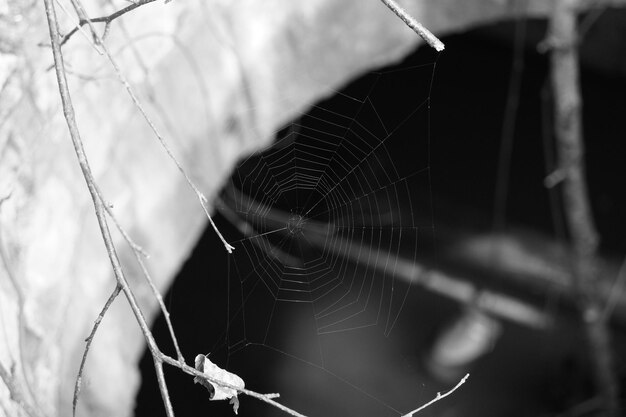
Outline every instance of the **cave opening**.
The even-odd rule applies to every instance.
[[[419,247],[416,258],[425,265],[449,267],[450,271],[464,275],[479,288],[492,288],[531,302],[539,311],[556,318],[557,325],[549,331],[502,320],[488,353],[471,365],[472,381],[437,409],[465,415],[536,415],[560,411],[591,394],[582,336],[571,313],[561,314],[560,300],[512,285],[456,260],[447,248],[468,236],[494,233],[494,195],[513,52],[508,41],[514,37],[515,21],[446,38],[447,50],[433,61],[432,52],[421,47],[403,61],[404,66],[436,61],[432,89],[426,92],[428,111],[418,112],[414,124],[402,128],[424,132],[413,142],[387,146],[394,168],[405,173],[420,172],[407,195],[399,192],[372,201],[359,198],[350,201],[368,201],[359,213],[341,211],[345,200],[325,200],[326,196],[349,170],[340,171],[323,190],[299,194],[287,185],[284,193],[264,193],[254,204],[266,204],[255,211],[265,213],[270,205],[288,216],[247,216],[248,224],[261,232],[284,228],[288,234],[272,234],[249,250],[281,257],[282,273],[292,287],[282,285],[272,298],[293,300],[274,316],[276,304],[251,298],[246,309],[259,316],[265,315],[306,341],[306,328],[327,329],[313,322],[293,329],[288,320],[299,313],[305,300],[294,292],[312,298],[325,288],[316,286],[327,270],[316,268],[316,260],[328,256],[331,271],[339,258],[349,257],[349,251],[328,255],[328,245],[316,246],[310,242],[328,237],[328,231],[308,231],[314,226],[341,225],[350,214],[350,236],[354,236],[357,220],[367,225],[373,216],[367,208],[376,207],[377,220],[387,208],[377,202],[392,201],[401,214],[390,214],[393,222],[411,207],[422,216],[415,223],[416,236],[398,237],[392,229],[358,236],[360,242],[404,240],[393,247],[403,256],[411,242]],[[214,351],[215,361],[226,367],[242,348],[247,351],[245,362],[238,362],[235,368],[245,374],[246,386],[260,392],[279,392],[286,405],[312,414],[395,415],[386,405],[399,395],[417,406],[451,385],[449,381],[439,378],[428,369],[429,354],[437,335],[467,307],[418,286],[412,287],[394,333],[382,338],[352,331],[341,342],[346,346],[360,346],[328,352],[329,361],[346,362],[360,354],[379,362],[361,371],[364,385],[321,376],[316,367],[316,345],[295,360],[284,349],[286,335],[274,334],[268,323],[255,330],[250,326],[225,326],[221,312],[238,313],[231,303],[246,296],[245,287],[235,288],[228,278],[240,265],[213,255],[224,250],[212,230],[208,227],[165,298],[186,360],[214,345],[213,335],[227,329],[233,342],[225,352]],[[560,199],[542,185],[553,156],[545,143],[547,58],[530,47],[525,49],[505,217],[507,232],[560,239],[561,212],[553,204]],[[626,164],[619,163],[625,144],[618,139],[624,123],[600,111],[603,102],[617,103],[614,112],[626,110],[626,101],[620,96],[625,80],[590,70],[583,73],[589,178],[593,202],[605,254],[619,253],[626,249],[626,225],[619,217],[626,207],[626,197],[619,191],[621,178],[626,178]],[[176,415],[190,415],[203,412],[230,416],[233,408],[225,401],[208,403],[207,392],[178,370],[165,369]],[[143,381],[137,400],[136,415],[164,415],[150,356],[145,354],[141,364]],[[408,381],[421,381],[421,386],[407,386],[403,393],[390,393],[376,385],[394,376],[368,379],[368,372],[388,373],[400,368]],[[341,273],[358,276],[380,295],[389,290],[369,275],[369,270],[352,261]],[[406,104],[395,94],[375,96],[375,108],[391,117]],[[252,196],[263,177],[259,174],[256,185],[239,180],[254,173],[255,159],[241,165],[236,187]],[[248,398],[241,399],[240,415],[275,415],[279,412]],[[287,124],[270,150],[280,163],[288,131],[295,125]],[[154,323],[154,333],[160,346],[170,346],[162,317]],[[215,220],[227,236],[242,233],[219,212]],[[307,172],[317,169],[315,154],[297,168],[304,173],[297,181],[310,182]],[[388,170],[382,162],[377,169],[362,173],[371,185]],[[385,342],[393,346],[379,350],[386,356],[377,359],[364,345]],[[272,337],[272,351],[249,343],[256,337],[262,341]],[[313,126],[299,119],[299,134],[304,137]],[[301,262],[316,271],[307,278],[300,277]],[[626,346],[622,332],[615,337],[616,351]],[[374,392],[374,399],[359,408],[364,393]],[[536,33],[543,33],[543,22],[529,22]],[[352,152],[348,147],[344,155],[324,157],[330,160],[349,158]],[[379,188],[369,186],[369,194],[380,197]],[[363,184],[355,179],[348,189],[359,189]],[[318,311],[310,316],[316,321],[326,317]],[[357,79],[348,88],[368,83]],[[392,298],[386,309],[393,312],[395,302]],[[329,207],[338,208],[337,215],[331,217]],[[532,244],[542,245],[544,240],[531,238]],[[407,284],[397,284],[393,291],[401,291]],[[342,100],[341,93],[325,101]],[[315,112],[304,115],[314,121]],[[275,248],[286,248],[277,256]],[[331,308],[336,298],[323,307]],[[377,128],[365,125],[366,132]],[[253,265],[257,255],[248,258]]]

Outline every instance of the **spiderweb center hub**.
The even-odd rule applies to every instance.
[[[301,234],[303,228],[306,221],[304,217],[300,215],[294,214],[289,217],[287,224],[287,230],[289,234],[294,235]]]

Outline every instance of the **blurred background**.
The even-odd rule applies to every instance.
[[[394,66],[376,70],[387,73],[424,64],[432,74],[429,110],[413,119],[408,140],[384,144],[395,167],[413,172],[425,167],[428,175],[410,183],[421,207],[410,213],[420,219],[403,225],[406,235],[402,240],[386,239],[368,246],[386,261],[393,258],[395,267],[379,268],[363,247],[372,240],[358,235],[350,241],[359,254],[340,249],[325,255],[340,262],[328,269],[335,274],[355,275],[357,284],[394,276],[398,295],[409,291],[393,330],[387,335],[384,323],[329,335],[316,333],[311,313],[286,308],[275,313],[270,337],[264,309],[283,304],[278,293],[253,291],[246,302],[254,312],[244,325],[233,313],[242,277],[262,278],[263,273],[251,272],[277,249],[302,245],[312,251],[316,244],[313,234],[254,245],[228,257],[212,230],[208,228],[165,298],[187,356],[209,349],[215,362],[242,376],[257,392],[280,392],[284,403],[307,415],[381,416],[408,412],[455,385],[467,371],[472,375],[456,393],[420,413],[427,416],[599,416],[599,402],[595,397],[586,342],[575,307],[571,279],[566,228],[559,188],[547,188],[543,181],[557,166],[552,131],[552,104],[547,57],[535,48],[546,33],[546,21],[519,19],[443,38],[447,49],[439,55],[422,46]],[[593,29],[624,18],[623,12],[611,11],[595,17],[582,41],[582,84],[587,167],[592,206],[601,237],[603,296],[613,296],[610,324],[617,375],[624,387],[626,341],[623,290],[615,284],[626,245],[625,196],[621,186],[626,174],[623,115],[626,106],[623,70],[609,62],[623,50],[624,40],[600,41]],[[371,94],[374,107],[400,114],[424,92],[405,79],[394,78],[401,87],[386,96],[371,93],[371,74],[365,74],[311,110],[341,106],[345,97]],[[221,203],[228,207],[228,187],[246,188],[241,181],[256,164],[275,166],[276,152],[292,143],[311,143],[305,115],[286,124],[271,148],[241,164],[223,193]],[[180,416],[206,412],[227,416],[233,411],[226,402],[208,404],[206,390],[173,370],[167,372],[174,404]],[[163,415],[149,355],[142,360],[143,378],[136,410],[137,415]],[[254,210],[249,203],[218,211],[217,222],[231,242],[245,237],[233,222],[232,213],[245,213],[240,217],[254,226]],[[261,210],[267,224],[256,223],[261,230],[277,230],[290,209],[279,202]],[[281,415],[280,411],[243,397],[240,415]],[[270,203],[281,199],[269,197],[261,180],[260,191],[250,184],[246,192]],[[168,343],[163,320],[158,318],[154,330],[164,345]],[[588,38],[601,43],[607,62],[597,59],[599,47],[589,43]],[[268,263],[289,264],[291,257],[286,252]],[[325,347],[322,362],[310,351],[321,343]],[[231,333],[230,350],[214,335]],[[248,259],[237,272],[232,271],[238,255]],[[299,248],[294,256],[316,259],[319,254],[307,255]],[[387,304],[382,283],[376,300]],[[284,268],[267,272],[286,277]],[[502,150],[510,145],[510,162]],[[368,217],[357,209],[350,216]],[[333,241],[316,245],[338,247]],[[264,333],[255,339],[254,328]]]

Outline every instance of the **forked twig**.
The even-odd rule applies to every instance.
[[[149,285],[160,307],[162,313],[164,317],[179,360],[184,364],[184,358],[181,351],[174,331],[169,312],[165,306],[162,296],[154,284],[154,283],[142,258],[148,258],[149,256],[140,246],[136,244],[117,220],[113,213],[109,204],[105,201],[97,184],[94,184],[99,199],[110,218],[114,223],[118,230],[132,250],[135,257],[142,271],[143,276]],[[109,307],[121,290],[121,286],[117,285],[114,291],[109,298],[100,314],[96,320],[89,336],[86,340],[87,343],[84,350],[75,385],[73,401],[73,415],[75,415],[78,398],[80,393],[84,368],[91,344],[100,323]]]
[[[177,340],[171,320],[170,314],[165,305],[162,296],[154,284],[154,283],[143,260],[136,251],[134,252],[136,259],[140,266],[142,273],[159,305],[159,306],[164,318],[177,355],[178,360],[183,364],[185,361]]]
[[[275,393],[269,394],[263,394],[243,388],[238,387],[216,379],[206,374],[201,372],[196,369],[185,364],[181,364],[174,359],[161,353],[161,357],[164,362],[180,369],[187,374],[205,379],[215,384],[228,388],[233,389],[243,394],[256,398],[273,406],[285,412],[286,413],[296,417],[306,417],[306,416],[275,401],[273,399],[280,395]]]
[[[445,49],[445,45],[436,36],[404,10],[401,6],[397,4],[395,0],[380,0],[393,12],[410,28],[414,31],[430,46],[439,52]]]
[[[154,361],[159,387],[168,417],[173,417],[174,415],[163,372],[162,365],[165,362],[180,369],[189,374],[207,379],[216,384],[229,387],[227,383],[210,377],[187,365],[182,361],[171,358],[160,351],[134,295],[124,275],[108,226],[105,214],[106,210],[102,201],[99,196],[97,187],[91,171],[77,125],[66,78],[56,15],[53,0],[44,0],[54,60],[54,66],[60,93],[64,115],[69,129],[70,135],[77,158],[93,202],[96,216],[101,233],[117,284],[125,295],[138,324],[143,334]],[[275,394],[261,394],[245,389],[235,388],[242,393],[257,398],[274,406],[294,416],[301,417],[305,416],[273,400]]]
[[[136,244],[125,230],[119,223],[113,213],[109,204],[105,201],[97,184],[94,184],[97,194],[107,213],[117,228],[132,250],[137,262],[140,266],[143,275],[159,305],[161,311],[165,319],[177,356],[180,361],[184,362],[184,358],[181,351],[174,331],[169,312],[165,306],[162,296],[156,287],[152,278],[144,262],[143,258],[148,258],[149,256],[140,246]]]
[[[158,357],[160,352],[143,314],[125,277],[107,224],[104,206],[98,195],[93,177],[75,119],[75,115],[64,69],[64,62],[60,42],[60,38],[55,8],[52,0],[44,0],[44,2],[51,41],[55,70],[63,109],[73,145],[81,170],[91,196],[100,230],[117,283],[122,289],[136,318],[153,357]],[[168,417],[174,417],[168,395],[163,397],[164,402]],[[167,392],[165,381],[159,380],[159,387],[162,392]]]
[[[69,12],[61,1],[62,0],[56,0],[56,2],[65,14],[72,22],[75,26],[72,33],[75,33],[76,30],[78,30],[92,47],[99,55],[102,55],[102,51],[98,48],[85,30],[83,30],[82,26],[79,21],[74,21],[74,17],[70,15]]]
[[[448,396],[458,389],[462,385],[465,383],[469,376],[469,372],[450,390],[442,395],[439,391],[436,396],[436,397],[427,403],[408,413],[403,415],[402,417],[411,417],[415,414],[428,407],[438,401]]]
[[[86,24],[90,21],[94,23],[105,23],[105,32],[107,31],[109,26],[111,22],[125,14],[141,6],[156,1],[154,0],[139,0],[130,5],[123,8],[106,16],[103,16],[87,20],[81,17],[76,27],[62,37],[61,41],[61,45],[65,44],[72,36]]]
[[[101,191],[99,187],[95,183],[96,190],[98,197],[102,203],[104,208],[107,213],[120,233],[127,243],[136,254],[139,254],[146,259],[149,258],[149,254],[140,246],[134,241],[121,225],[112,211],[111,206],[104,198]]]
[[[98,326],[112,302],[119,293],[123,292],[131,308],[153,358],[159,387],[168,417],[173,417],[174,413],[168,392],[163,370],[163,362],[180,369],[187,374],[203,378],[215,384],[236,390],[241,393],[258,399],[274,406],[287,413],[296,417],[304,417],[303,415],[273,400],[278,394],[262,394],[242,388],[236,387],[205,374],[186,364],[178,349],[179,359],[174,359],[162,353],[159,349],[142,312],[124,274],[107,224],[106,213],[113,217],[105,204],[93,177],[78,129],[67,83],[56,14],[53,0],[44,0],[50,35],[57,79],[64,113],[78,161],[93,202],[96,216],[117,284],[99,316],[88,340],[88,345],[92,341]],[[229,253],[234,248],[227,243],[217,228],[208,212],[207,200],[191,180],[172,153],[165,139],[161,136],[138,100],[129,84],[94,28],[91,20],[87,18],[79,0],[71,0],[79,15],[81,26],[88,23],[95,41],[102,49],[134,103],[148,123],[165,150],[196,194],[212,226],[224,244]],[[408,417],[449,395],[464,383],[469,375],[466,375],[453,389],[443,395],[439,394],[430,402],[406,415]],[[140,252],[135,245],[130,244],[139,261],[143,271],[154,291],[158,292],[152,283],[145,267],[139,256]],[[154,0],[141,0],[122,10],[128,11]],[[123,232],[123,236],[131,243],[130,237]],[[88,347],[83,357],[82,370],[87,353]],[[108,19],[112,20],[122,14],[116,16],[110,15]],[[74,409],[75,409],[78,389],[75,395]],[[396,3],[383,0],[384,4]],[[80,377],[76,385],[80,387]],[[442,43],[438,50],[444,49]]]
[[[76,408],[79,394],[81,389],[82,377],[87,358],[91,344],[95,336],[95,334],[101,322],[112,303],[121,291],[121,287],[118,283],[115,288],[107,300],[103,308],[94,323],[94,325],[90,334],[85,341],[86,341],[86,345],[80,365],[78,374],[75,383],[72,405],[72,415],[76,416]]]
[[[81,0],[71,0],[81,20],[85,20],[91,30],[95,41],[102,49],[114,70],[119,80],[125,88],[131,99],[136,107],[142,115],[166,152],[186,181],[195,193],[212,227],[222,242],[228,253],[232,253],[233,248],[225,239],[214,222],[209,212],[208,201],[192,180],[173,153],[167,142],[158,130],[145,110],[134,92],[132,88],[100,36],[97,33],[91,19],[88,18],[80,1]]]

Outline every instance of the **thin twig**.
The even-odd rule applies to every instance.
[[[380,0],[393,12],[410,28],[414,31],[430,46],[439,52],[445,49],[445,44],[440,40],[426,28],[405,11],[401,6],[397,4],[395,0]]]
[[[606,302],[605,307],[602,314],[602,320],[608,323],[608,321],[613,313],[615,307],[620,299],[626,283],[626,257],[621,265],[616,278],[609,292],[608,300]]]
[[[176,351],[177,356],[181,362],[185,361],[172,325],[170,314],[165,305],[162,296],[155,285],[142,258],[149,258],[149,256],[140,246],[136,244],[120,224],[112,212],[111,207],[104,199],[100,190],[96,184],[96,188],[99,197],[104,205],[108,215],[133,251],[142,271],[144,278],[147,282],[153,294],[159,305],[161,311],[165,319],[168,330]],[[141,58],[139,52],[135,47],[134,43],[131,42],[131,47],[143,70],[147,74],[147,69]],[[120,21],[120,26],[124,29],[124,25]],[[81,15],[80,9],[75,11]],[[107,22],[106,28],[108,28],[110,22]]]
[[[619,415],[618,384],[615,372],[609,329],[602,316],[602,307],[598,293],[597,256],[599,237],[593,220],[585,174],[581,95],[580,89],[578,55],[577,12],[578,0],[556,0],[554,10],[550,22],[546,45],[552,47],[550,55],[552,84],[554,93],[555,129],[559,163],[559,169],[565,173],[562,186],[564,208],[574,250],[573,269],[574,282],[580,311],[587,340],[596,390],[603,399],[606,415],[610,417]]]
[[[152,278],[144,262],[143,258],[149,258],[148,254],[138,245],[136,244],[125,230],[119,223],[113,213],[109,204],[105,201],[97,184],[94,184],[97,194],[107,213],[118,229],[132,250],[137,262],[140,266],[144,278],[148,284],[157,302],[164,317],[173,343],[178,357],[180,361],[184,362],[184,358],[180,349],[177,338],[175,334],[173,326],[171,322],[170,314],[165,305],[162,296],[156,287]]]
[[[493,221],[492,226],[495,232],[505,230],[506,223],[508,200],[512,167],[511,163],[516,135],[516,128],[520,103],[520,94],[522,82],[522,77],[525,64],[525,52],[524,48],[527,26],[526,17],[520,16],[515,21],[514,47],[504,112],[504,116],[501,129],[501,136],[495,187],[493,209]]]
[[[112,303],[121,291],[121,287],[118,283],[109,297],[100,313],[95,321],[91,332],[85,341],[86,343],[75,384],[72,405],[72,415],[75,416],[78,399],[80,393],[84,368],[89,351],[97,330],[101,322]]]
[[[438,401],[448,396],[458,389],[462,385],[466,382],[470,374],[468,372],[457,384],[457,385],[447,392],[442,395],[439,391],[436,396],[436,397],[427,403],[408,413],[401,417],[411,417],[415,414],[428,407]]]
[[[103,54],[101,50],[96,46],[93,40],[89,35],[82,27],[82,26],[78,20],[74,20],[74,17],[70,15],[70,14],[61,0],[56,0],[56,2],[60,7],[67,17],[71,20],[74,25],[74,33],[77,29],[92,47],[99,55]]]
[[[65,44],[72,36],[86,24],[90,21],[94,23],[105,23],[105,32],[108,31],[109,26],[112,21],[137,8],[145,4],[150,3],[156,0],[140,0],[132,4],[106,16],[103,16],[87,20],[87,19],[80,18],[78,23],[76,27],[74,28],[64,36],[62,37],[61,41],[61,45]]]
[[[143,260],[136,251],[135,254],[136,259],[140,266],[143,275],[149,285],[152,292],[158,303],[164,318],[177,355],[178,360],[183,364],[185,361],[182,353],[171,321],[170,314],[166,307],[161,294],[156,287]]]
[[[63,109],[73,145],[83,175],[93,202],[96,216],[107,252],[117,283],[121,286],[143,334],[150,352],[154,357],[160,353],[146,320],[125,277],[109,230],[103,205],[98,195],[93,177],[75,119],[75,115],[64,69],[64,62],[60,42],[60,38],[55,8],[52,0],[44,0],[51,41],[52,49],[55,65],[55,70]],[[168,417],[173,417],[173,413],[170,413],[169,399],[164,400]],[[168,392],[164,381],[159,381],[159,387],[162,392]]]
[[[63,109],[76,155],[94,205],[95,213],[115,278],[127,300],[146,341],[149,350],[153,358],[157,374],[159,387],[168,417],[175,417],[171,404],[162,368],[163,361],[182,370],[186,373],[204,378],[214,383],[225,387],[237,389],[241,393],[254,397],[270,404],[296,417],[304,417],[303,415],[272,400],[277,394],[260,394],[252,391],[231,386],[227,383],[210,377],[185,364],[162,353],[159,349],[142,312],[124,274],[107,224],[104,205],[98,195],[97,187],[93,177],[75,119],[75,115],[66,78],[56,15],[53,0],[44,0],[51,41],[56,73]]]
[[[205,379],[213,383],[223,387],[235,390],[243,394],[256,398],[273,406],[285,412],[286,413],[296,417],[307,417],[302,414],[283,405],[273,400],[280,395],[275,393],[269,394],[263,394],[243,388],[235,386],[223,381],[218,380],[206,374],[201,372],[196,369],[185,364],[181,364],[174,359],[161,353],[161,357],[164,362],[180,369],[187,374]]]
[[[131,99],[144,118],[159,141],[161,145],[189,185],[195,193],[211,225],[223,244],[228,253],[232,253],[233,248],[225,239],[217,227],[209,213],[208,202],[205,196],[203,195],[174,155],[166,140],[160,133],[146,112],[120,68],[101,38],[97,33],[91,19],[88,18],[80,1],[81,0],[71,0],[81,20],[85,19],[92,32],[93,37],[102,49],[113,68],[119,80],[125,88]]]
[[[244,238],[264,252],[271,258],[276,260],[286,266],[297,268],[302,266],[302,262],[296,257],[292,256],[273,244],[264,236],[255,229],[252,224],[241,217],[231,205],[223,200],[218,196],[216,199],[216,203],[215,207],[222,216],[240,231]]]
[[[107,213],[122,236],[133,251],[139,254],[143,257],[147,259],[151,256],[140,246],[135,242],[121,225],[112,211],[111,206],[104,198],[101,191],[99,187],[95,184],[98,197],[102,203]]]
[[[579,25],[578,35],[578,39],[582,41],[589,31],[598,21],[607,10],[608,6],[604,5],[597,4],[595,9],[593,6],[587,15],[582,19]]]

